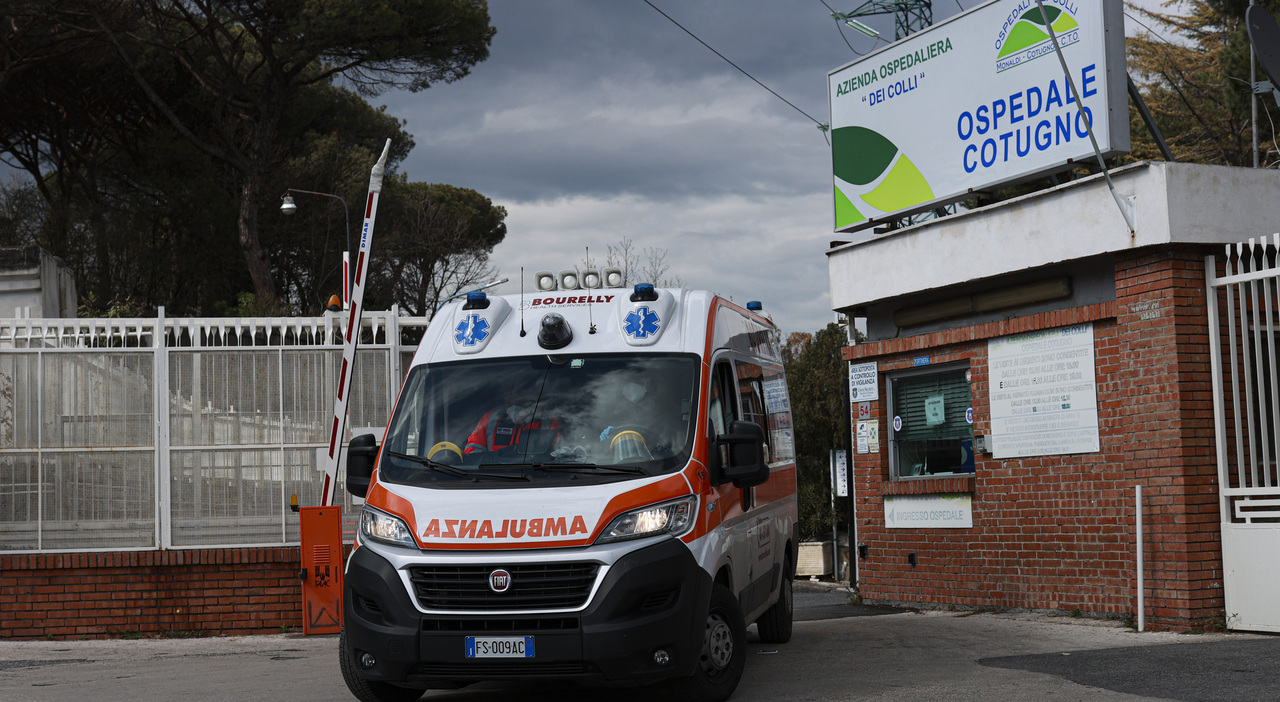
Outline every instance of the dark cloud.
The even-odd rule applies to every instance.
[[[490,10],[497,31],[490,58],[459,83],[437,86],[420,94],[387,96],[390,111],[407,119],[419,145],[404,166],[412,178],[470,183],[494,197],[527,200],[582,192],[651,193],[661,198],[702,189],[715,195],[775,179],[785,184],[826,181],[824,158],[827,147],[813,122],[751,81],[640,0],[590,2],[561,0],[552,2],[491,1]],[[662,2],[654,2],[720,52],[818,121],[826,121],[826,72],[853,58],[821,2]],[[794,152],[809,151],[802,164]],[[855,34],[866,49],[872,42]]]
[[[812,331],[831,321],[825,253],[831,234],[830,148],[813,120],[827,121],[827,72],[856,59],[821,0],[757,0],[652,0],[656,6],[796,107],[770,94],[641,0],[560,0],[540,1],[498,0],[488,3],[496,33],[489,58],[463,80],[415,94],[384,95],[390,112],[406,120],[418,146],[402,166],[412,180],[447,182],[476,189],[510,210],[508,239],[495,250],[494,261],[513,281],[499,291],[517,292],[519,271],[558,270],[581,260],[585,246],[600,254],[625,236],[641,247],[666,248],[672,271],[691,287],[707,288],[741,301],[763,299],[784,331]],[[870,51],[877,43],[846,28],[845,35],[858,51]],[[882,16],[866,21],[892,37],[892,17]],[[935,19],[959,12],[939,1]]]

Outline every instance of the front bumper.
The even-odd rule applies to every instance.
[[[445,686],[489,680],[572,678],[617,681],[682,677],[692,674],[702,647],[705,614],[710,599],[711,577],[699,567],[688,547],[677,539],[668,539],[627,552],[612,563],[585,609],[532,614],[512,611],[477,614],[425,614],[418,609],[393,563],[369,548],[357,548],[350,558],[345,576],[344,625],[356,661],[364,651],[374,654],[376,664],[358,673],[369,680],[426,687]],[[466,636],[534,636],[535,657],[527,659],[465,657]],[[582,560],[589,552],[547,552],[547,559]],[[494,567],[504,566],[499,552],[490,559]],[[654,660],[658,650],[666,652],[664,664]]]

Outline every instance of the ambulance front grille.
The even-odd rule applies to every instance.
[[[505,566],[464,565],[419,565],[408,568],[418,603],[425,609],[439,611],[502,611],[576,609],[586,604],[600,567],[594,563],[549,563]],[[510,575],[510,587],[503,593],[494,592],[489,585],[491,572],[505,569]]]

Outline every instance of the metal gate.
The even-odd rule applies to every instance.
[[[1216,256],[1205,257],[1209,342],[1212,370],[1216,452],[1219,482],[1226,624],[1233,629],[1280,632],[1280,476],[1277,471],[1277,453],[1280,449],[1280,372],[1276,348],[1280,338],[1280,233],[1270,237],[1227,246],[1220,276]]]

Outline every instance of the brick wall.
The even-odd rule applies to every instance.
[[[274,633],[302,626],[299,549],[295,547],[96,553],[0,555],[0,638],[45,638],[66,639],[119,637],[125,635],[236,635]]]
[[[1095,615],[1136,616],[1136,589],[1134,485],[1143,485],[1147,620],[1151,625],[1186,629],[1222,619],[1223,609],[1216,476],[1202,250],[1192,246],[1130,252],[1116,257],[1116,301],[846,348],[846,359],[878,361],[883,399],[872,404],[872,414],[886,436],[887,418],[883,373],[911,367],[913,357],[928,353],[933,365],[962,360],[970,363],[975,434],[989,434],[987,339],[1086,322],[1093,322],[1101,452],[1002,460],[979,454],[974,476],[890,482],[886,440],[879,454],[854,455],[858,541],[869,545],[869,557],[860,562],[860,592],[871,601],[1086,612]],[[884,495],[956,492],[972,494],[973,529],[885,529]],[[908,553],[916,553],[917,565],[908,564]]]

